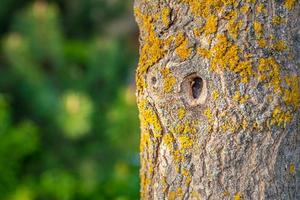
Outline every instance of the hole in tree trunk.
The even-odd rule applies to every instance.
[[[191,87],[192,95],[194,99],[198,99],[202,91],[203,86],[203,82],[202,78],[198,77],[195,77],[192,81],[191,83]]]
[[[207,95],[207,81],[200,76],[196,73],[194,73],[186,76],[181,84],[181,92],[186,101],[189,105],[194,106],[200,105],[205,103]]]

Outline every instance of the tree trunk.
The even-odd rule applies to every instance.
[[[268,199],[273,200],[300,199],[300,149],[299,84],[300,80],[299,57],[300,44],[299,27],[299,2],[294,0],[135,0],[135,15],[140,28],[140,60],[136,75],[138,104],[142,129],[140,149],[141,153],[141,199],[209,199],[213,200],[226,199],[251,199],[255,200]]]

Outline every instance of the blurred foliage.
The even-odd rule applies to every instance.
[[[132,0],[63,0],[35,1],[1,0],[0,13],[0,152],[0,199],[17,200],[45,200],[114,199],[121,200],[138,199],[139,184],[138,171],[139,164],[138,153],[139,128],[133,83],[133,76],[137,58],[136,29],[132,16]]]

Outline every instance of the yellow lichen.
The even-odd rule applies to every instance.
[[[228,32],[230,36],[234,39],[237,39],[238,38],[238,34],[240,29],[242,26],[242,21],[234,22],[235,21],[230,21],[228,27]]]
[[[193,141],[190,137],[183,135],[185,136],[180,136],[179,135],[178,140],[180,144],[181,149],[184,150],[188,148],[192,147],[193,143]]]
[[[216,100],[218,99],[220,95],[217,90],[214,90],[212,94],[213,99]]]
[[[188,47],[189,42],[187,38],[184,37],[183,33],[179,33],[176,37],[175,39],[176,45],[177,47],[175,51],[176,53],[182,60],[186,60],[190,55],[192,51],[192,49]]]
[[[291,174],[295,174],[296,170],[296,168],[294,164],[290,164],[289,169],[289,173]]]
[[[187,169],[183,169],[182,171],[182,175],[186,177],[188,177],[190,174],[188,170]]]
[[[272,23],[276,25],[278,25],[282,23],[282,18],[279,16],[274,16],[272,19]]]
[[[144,75],[149,68],[160,60],[164,55],[166,51],[164,49],[164,45],[165,47],[164,41],[158,38],[155,33],[154,28],[153,22],[154,18],[150,16],[144,15],[140,10],[136,9],[135,10],[135,14],[138,19],[141,20],[141,25],[143,30],[145,31],[144,42],[143,47],[142,45],[139,61],[136,77],[137,90],[142,90],[147,87],[145,80]]]
[[[170,8],[166,7],[165,6],[162,10],[162,20],[163,24],[167,27],[169,27],[170,23],[170,14],[171,12]]]
[[[299,90],[300,80],[298,76],[294,75],[295,76],[287,76],[285,77],[285,81],[287,85],[289,88],[284,89],[284,93],[283,98],[286,104],[295,106],[294,107],[294,108],[298,108],[300,103],[300,94]]]
[[[281,125],[285,126],[286,124],[292,120],[292,116],[290,112],[288,111],[284,112],[281,108],[282,107],[277,106],[273,111],[272,115],[271,124],[272,125],[276,125],[281,126]]]
[[[241,194],[237,193],[234,195],[234,200],[241,200],[242,198]]]
[[[296,2],[296,0],[285,0],[284,6],[286,9],[291,10],[294,6]]]
[[[256,12],[261,13],[265,13],[266,11],[266,9],[265,9],[263,4],[261,3],[257,5],[256,8]]]
[[[176,79],[173,75],[172,77],[171,70],[168,68],[164,68],[160,70],[160,71],[163,76],[163,84],[164,92],[168,93],[172,91],[174,86],[176,82]]]
[[[247,5],[243,5],[240,9],[240,11],[244,14],[246,14],[249,10],[249,6]]]
[[[140,111],[140,115],[142,127],[149,127],[153,128],[155,138],[156,137],[161,137],[161,133],[162,129],[159,119],[156,113],[151,107],[147,107],[147,101],[145,100],[138,102],[138,106]]]
[[[203,28],[194,28],[193,32],[196,37],[200,37],[203,31]]]
[[[146,131],[143,131],[141,135],[140,144],[140,152],[144,152],[144,151],[148,144],[149,146],[150,142],[151,144],[150,133]]]
[[[243,129],[244,130],[246,130],[249,125],[246,119],[243,119],[241,126]]]
[[[226,17],[225,15],[225,19],[229,20],[228,24],[227,25],[227,29],[229,34],[233,39],[237,39],[238,35],[238,32],[239,30],[242,26],[242,21],[238,21],[238,22],[236,21],[237,19],[238,14],[237,11],[234,10],[230,12],[229,13]]]
[[[241,82],[244,83],[248,83],[250,79],[253,74],[252,65],[250,61],[241,61],[243,62],[239,62],[236,68],[233,69],[234,72],[239,73],[239,74],[241,78]]]
[[[217,17],[212,15],[213,16],[209,16],[207,19],[204,29],[205,34],[207,35],[215,33],[217,31],[218,19]]]
[[[253,25],[256,36],[259,38],[262,36],[263,30],[263,26],[260,22],[256,21],[255,21]]]
[[[173,149],[173,145],[174,139],[171,134],[166,134],[164,135],[162,140],[164,144],[166,144],[170,151],[171,150]]]
[[[164,78],[164,91],[167,93],[171,92],[173,88],[173,86],[174,86],[176,82],[176,78],[172,76]]]
[[[209,122],[210,120],[210,123],[213,119],[213,115],[210,109],[211,108],[208,108],[204,110],[204,114],[207,118]]]
[[[273,57],[269,57],[267,58],[261,58],[259,59],[258,68],[258,73],[259,71],[258,77],[259,81],[265,81],[268,87],[273,87],[274,91],[277,92],[281,92],[281,88],[280,85],[281,81],[280,74],[280,67],[276,61]]]
[[[248,102],[246,101],[250,98],[249,95],[246,95],[242,96],[239,91],[236,91],[235,94],[232,99],[235,101],[241,103],[239,104],[244,104],[246,102]]]
[[[240,92],[236,91],[235,94],[232,99],[235,101],[239,101],[240,97],[241,97]]]
[[[168,198],[170,200],[175,200],[176,196],[176,192],[175,191],[171,191],[170,193],[169,191]]]
[[[210,57],[209,52],[207,49],[199,47],[198,49],[197,47],[197,53],[201,56],[205,58],[209,58]]]
[[[202,16],[200,17],[206,18],[215,13],[219,12],[224,4],[231,4],[233,0],[213,0],[215,1],[207,0],[202,0],[200,3],[199,0],[182,0],[182,2],[187,3],[190,7],[193,15],[197,17]]]
[[[217,44],[211,48],[210,53],[211,58],[212,56],[211,65],[211,69],[214,71],[223,70],[227,68],[232,69],[234,69],[236,65],[237,65],[239,60],[238,53],[238,47],[230,42],[229,42],[227,38],[224,34],[220,34],[218,35],[217,36]]]
[[[257,42],[259,46],[259,47],[264,48],[267,46],[267,43],[265,39],[260,39],[258,40],[257,41]]]
[[[179,108],[177,112],[179,120],[180,119],[181,120],[185,117],[186,111],[184,108]]]
[[[228,119],[220,125],[220,129],[221,128],[223,132],[229,131],[233,133],[234,132],[239,128],[239,125],[232,121],[233,120],[228,120]]]
[[[277,42],[271,47],[274,49],[278,51],[281,51],[286,49],[287,47],[285,43],[285,41],[281,40]]]
[[[175,132],[179,134],[195,133],[196,132],[195,128],[192,127],[192,123],[190,122],[186,122],[183,124],[178,124],[176,127]]]

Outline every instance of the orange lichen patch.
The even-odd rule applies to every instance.
[[[157,114],[151,109],[148,109],[144,110],[143,114],[142,114],[145,120],[148,124],[149,125],[153,127],[153,128],[156,132],[160,132],[162,130]]]
[[[141,193],[142,200],[143,198],[144,200],[146,192],[148,189],[148,187],[151,183],[151,179],[147,178],[147,176],[145,175],[141,175],[141,187],[144,189],[141,191],[145,191]]]
[[[164,47],[165,45],[164,41],[158,38],[154,30],[154,24],[153,26],[154,17],[149,16],[142,14],[141,10],[135,9],[135,14],[138,19],[141,20],[142,28],[145,32],[144,41],[144,45],[142,46],[140,56],[139,63],[136,76],[137,88],[138,90],[142,90],[147,87],[146,86],[144,75],[148,69],[156,63],[164,56],[166,51],[165,51]]]
[[[164,80],[164,91],[167,93],[171,92],[173,90],[173,86],[174,86],[176,82],[176,78],[172,76],[168,77],[167,76]]]
[[[182,175],[186,177],[188,177],[190,174],[188,170],[187,169],[183,169],[182,171]]]
[[[246,0],[247,3],[255,3],[257,1],[255,0]]]
[[[158,117],[155,111],[150,107],[148,107],[147,102],[146,100],[141,100],[138,105],[140,112],[141,123],[142,127],[149,127],[153,128],[154,134],[156,134],[158,136],[162,130],[162,128]]]
[[[162,16],[161,14],[163,24],[167,27],[169,27],[170,23],[170,16],[171,12],[170,8],[166,7],[165,6],[162,10]]]
[[[188,169],[183,169],[181,172],[181,173],[185,178],[185,183],[188,184],[191,182],[192,178],[190,173]]]
[[[182,60],[186,60],[190,55],[192,51],[192,49],[188,47],[189,41],[188,42],[188,38],[185,37],[183,33],[180,33],[176,36],[175,41],[177,47],[175,51],[176,53]]]
[[[150,133],[147,131],[143,131],[141,135],[140,144],[140,152],[144,152],[145,148],[149,145],[151,144]]]
[[[183,191],[181,187],[178,187],[176,191],[177,195],[177,197],[182,197],[183,195]]]
[[[229,131],[233,133],[234,132],[239,128],[239,125],[234,122],[234,121],[227,119],[226,118],[225,122],[224,122],[220,125],[220,129],[221,128],[223,132]]]
[[[283,19],[279,16],[274,16],[272,19],[272,23],[276,25],[278,25],[282,23]]]
[[[193,32],[196,37],[200,37],[203,32],[203,28],[195,28],[194,27]]]
[[[173,146],[174,140],[173,136],[170,134],[165,134],[163,137],[162,142],[167,145],[167,146],[169,150],[173,150]]]
[[[232,99],[233,99],[233,100],[238,102],[241,97],[241,95],[239,91],[236,91],[235,94]]]
[[[238,35],[238,32],[239,30],[242,26],[242,21],[237,21],[238,13],[236,10],[232,10],[234,11],[229,12],[224,18],[228,20],[229,20],[227,25],[227,29],[229,34],[233,39],[237,39]]]
[[[217,90],[215,90],[212,92],[212,96],[214,100],[217,100],[218,99],[220,95]]]
[[[294,6],[296,2],[296,0],[285,0],[284,6],[286,9],[291,10]]]
[[[294,164],[290,164],[289,169],[289,173],[291,174],[295,174],[296,172],[296,168]]]
[[[201,17],[206,18],[214,13],[218,13],[221,9],[224,4],[224,3],[228,4],[234,0],[213,0],[215,1],[207,0],[200,0],[202,1],[196,0],[182,0],[183,3],[187,3],[189,6],[191,10],[193,15],[197,17]]]
[[[234,200],[241,200],[242,198],[241,194],[237,193],[234,195]]]
[[[235,94],[232,99],[235,101],[241,103],[239,104],[244,104],[246,102],[248,102],[246,101],[250,98],[249,95],[242,96],[239,91],[236,91]]]
[[[263,26],[260,22],[256,21],[253,23],[253,27],[256,35],[259,39],[262,35],[263,33]]]
[[[228,66],[231,71],[235,71],[236,67],[239,62],[238,50],[238,46],[233,44],[227,49],[227,51],[223,58],[228,60],[226,60],[227,64],[226,62],[227,68]]]
[[[248,83],[250,79],[253,74],[252,65],[250,61],[242,61],[238,63],[237,67],[233,69],[234,72],[239,73],[239,74],[241,78],[241,82],[244,83]]]
[[[181,120],[185,117],[186,111],[184,108],[179,108],[177,111],[178,116],[179,120]]]
[[[238,16],[238,12],[235,10],[233,10],[229,12],[224,16],[224,19],[229,20],[236,20]]]
[[[277,42],[271,47],[274,49],[278,51],[282,51],[286,49],[287,47],[285,43],[285,41],[281,40]]]
[[[246,119],[243,119],[241,126],[243,130],[246,130],[247,129],[249,125]]]
[[[258,80],[260,81],[264,81],[266,82],[268,87],[273,87],[275,93],[276,92],[281,92],[281,88],[280,85],[281,81],[280,74],[280,67],[273,57],[269,57],[267,58],[261,58],[259,59],[258,68]]]
[[[234,22],[236,21],[230,21],[228,25],[228,29],[227,27],[229,35],[234,39],[237,39],[238,37],[238,33],[240,29],[242,26],[242,21]]]
[[[175,132],[179,134],[185,134],[189,133],[192,134],[196,132],[196,130],[197,129],[193,128],[193,124],[190,122],[186,122],[183,124],[178,124],[173,132]]]
[[[175,191],[171,191],[170,193],[169,191],[168,198],[170,200],[175,200],[176,196],[176,192]]]
[[[160,71],[164,78],[165,77],[166,77],[170,75],[171,73],[171,72],[170,68],[165,67],[167,68],[162,68]]]
[[[218,24],[218,19],[217,17],[212,15],[213,16],[209,16],[207,19],[206,23],[204,27],[204,31],[206,35],[207,35],[211,34],[216,33]]]
[[[182,150],[188,149],[189,148],[193,146],[193,141],[191,137],[185,136],[179,136],[178,139],[181,149]]]
[[[287,111],[285,112],[280,108],[282,107],[277,106],[273,111],[272,115],[271,124],[272,125],[276,125],[281,126],[281,125],[285,126],[286,124],[292,120],[292,116],[290,112],[291,111]]]
[[[223,34],[218,34],[217,37],[217,44],[211,48],[210,53],[211,58],[212,56],[211,64],[211,68],[213,71],[217,71],[219,69],[227,69],[225,68],[229,65],[227,64],[231,64],[231,67],[234,68],[233,64],[237,64],[238,57],[237,50],[237,46],[228,41],[227,37]]]
[[[265,39],[260,39],[258,40],[257,41],[257,42],[259,46],[259,47],[264,48],[267,46],[267,43]]]
[[[204,48],[199,47],[198,49],[197,47],[197,53],[201,56],[205,58],[210,58],[209,50],[208,50]]]
[[[163,76],[163,84],[164,92],[168,93],[172,91],[174,86],[176,82],[176,78],[172,75],[171,70],[168,68],[164,68],[160,70],[160,71]]]
[[[173,157],[174,161],[178,163],[183,159],[183,155],[182,154],[179,150],[175,150],[173,153]],[[179,173],[179,168],[177,170]]]
[[[256,12],[261,13],[266,13],[266,9],[265,9],[263,4],[261,3],[257,5],[256,8]]]
[[[284,88],[283,94],[284,92],[283,98],[286,104],[295,106],[294,107],[294,108],[298,108],[300,104],[300,94],[299,89],[300,81],[299,77],[295,76],[287,76],[285,77],[285,81],[289,88],[285,89]]]
[[[208,108],[204,110],[204,114],[207,118],[209,122],[212,122],[213,118],[213,115],[210,108]]]
[[[241,13],[246,14],[249,10],[249,5],[243,5],[240,9]]]

